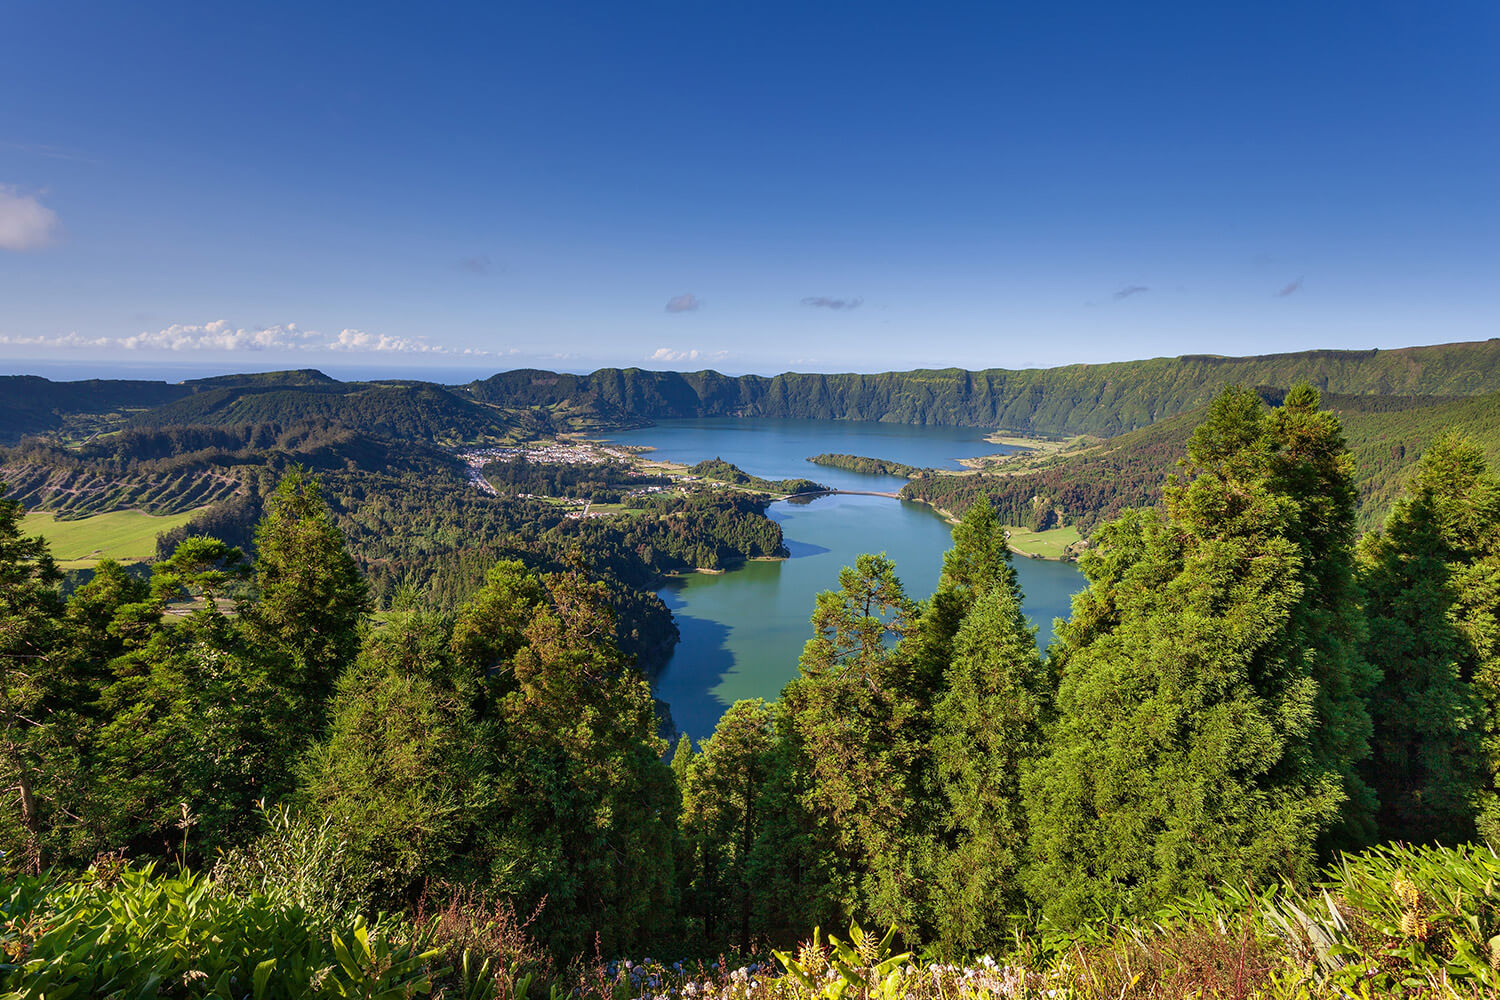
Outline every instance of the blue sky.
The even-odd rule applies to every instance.
[[[7,5],[0,55],[0,371],[28,371],[44,361],[126,370],[311,366],[331,370],[645,367],[747,371],[1036,366],[1190,353],[1247,354],[1321,347],[1389,347],[1500,336],[1500,4],[1483,2],[914,4],[772,2],[395,4],[20,3]]]

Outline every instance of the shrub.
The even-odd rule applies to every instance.
[[[65,882],[39,877],[12,881],[0,887],[0,944],[5,960],[0,966],[0,991],[7,997],[125,996],[252,997],[256,1000],[290,1000],[314,996],[393,998],[431,991],[430,963],[437,953],[423,948],[421,941],[399,941],[371,929],[362,916],[323,923],[298,906],[278,903],[259,895],[244,897],[212,892],[210,881],[187,873],[158,878],[150,866],[138,869],[107,863]]]

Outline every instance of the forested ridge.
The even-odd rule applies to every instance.
[[[1383,351],[1315,351],[1245,358],[1197,356],[1013,371],[944,369],[874,374],[802,374],[730,377],[711,371],[685,373],[606,368],[587,375],[521,370],[502,373],[465,387],[475,398],[510,407],[541,407],[561,417],[590,419],[604,424],[678,417],[738,416],[889,421],[898,423],[991,427],[1031,434],[1113,436],[1207,404],[1227,384],[1275,386],[1285,389],[1303,379],[1332,394],[1465,396],[1500,391],[1500,340]]]
[[[446,387],[417,381],[344,383],[312,370],[214,377],[175,384],[141,381],[54,382],[34,376],[0,376],[0,443],[17,441],[22,435],[66,430],[91,431],[125,420],[135,425],[275,423],[288,424],[319,418],[431,440],[615,427],[674,417],[741,416],[889,421],[898,423],[992,427],[1030,434],[1113,436],[1203,406],[1228,383],[1286,388],[1303,379],[1328,393],[1387,396],[1466,396],[1500,392],[1500,340],[1369,351],[1315,351],[1241,358],[1194,356],[1028,370],[923,370],[869,374],[785,373],[771,377],[604,368],[587,375],[529,370],[506,371],[464,386]]]
[[[1447,431],[1428,442],[1378,531],[1358,536],[1356,462],[1339,416],[1305,383],[1276,398],[1231,387],[1183,428],[1183,465],[1154,502],[1101,523],[1080,565],[1089,582],[1050,650],[1037,650],[998,512],[981,496],[960,518],[934,594],[908,595],[888,558],[864,554],[810,607],[812,637],[778,702],[739,701],[699,747],[684,739],[669,754],[645,677],[623,647],[608,580],[567,551],[549,562],[496,552],[479,588],[445,607],[408,587],[375,619],[370,584],[331,501],[340,471],[287,467],[254,516],[249,553],[205,534],[186,534],[140,579],[109,563],[66,597],[43,542],[20,533],[20,504],[0,497],[0,837],[10,898],[0,938],[25,964],[0,968],[12,985],[101,983],[73,949],[141,938],[113,959],[125,975],[151,955],[195,996],[213,991],[126,917],[156,911],[203,930],[201,965],[250,973],[231,946],[254,920],[293,954],[348,953],[327,969],[347,995],[382,995],[361,976],[441,984],[469,996],[522,996],[535,979],[595,999],[705,989],[682,967],[605,965],[615,955],[753,953],[854,921],[894,929],[883,944],[858,934],[831,949],[818,938],[769,967],[702,969],[711,995],[750,1000],[874,989],[932,1000],[979,989],[997,996],[1484,996],[1500,987],[1500,856],[1469,843],[1500,838],[1500,483],[1475,442]],[[310,989],[314,970],[260,965],[255,974]],[[965,968],[891,955],[894,942],[941,962],[996,955]],[[575,519],[553,527],[580,542],[606,525]],[[658,500],[661,526],[704,497]],[[172,879],[138,867],[153,860],[206,873]],[[647,537],[618,539],[640,560]]]

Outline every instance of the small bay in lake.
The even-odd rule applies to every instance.
[[[829,495],[806,501],[773,503],[766,513],[781,525],[790,558],[779,561],[752,561],[722,574],[694,574],[673,580],[659,593],[675,616],[682,639],[657,681],[657,696],[669,704],[676,727],[697,740],[708,738],[724,709],[740,698],[774,699],[797,672],[798,657],[811,632],[809,621],[817,592],[837,588],[839,571],[865,552],[884,552],[894,561],[908,596],[920,601],[935,589],[943,555],[952,543],[950,525],[927,505],[875,496]],[[658,426],[610,435],[612,442],[656,447],[652,456],[689,464],[718,456],[755,475],[771,478],[804,477],[844,490],[896,491],[906,480],[811,465],[805,458],[824,452],[864,455],[919,466],[958,468],[957,459],[1008,450],[985,441],[986,430],[974,428],[928,428],[875,423],[741,419],[662,421]],[[1038,640],[1044,646],[1051,640],[1053,618],[1068,615],[1071,597],[1085,582],[1073,564],[1015,558],[1027,613],[1040,630]]]

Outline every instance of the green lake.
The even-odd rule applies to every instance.
[[[909,597],[923,599],[935,589],[943,554],[952,542],[948,523],[925,505],[876,496],[829,495],[806,502],[773,503],[767,513],[782,526],[790,558],[777,561],[754,561],[722,574],[693,574],[673,581],[659,593],[675,616],[682,640],[657,681],[657,695],[669,704],[677,727],[698,741],[710,735],[724,709],[741,697],[773,699],[797,672],[798,655],[811,633],[809,621],[817,592],[837,588],[839,571],[863,552],[885,552],[895,563]],[[690,463],[718,456],[753,474],[772,478],[807,477],[841,489],[895,491],[905,481],[810,465],[805,458],[825,451],[858,454],[923,466],[958,468],[956,459],[1007,450],[984,441],[985,430],[830,421],[728,419],[663,421],[658,426],[610,435],[615,442],[656,447],[655,457]],[[1040,627],[1039,642],[1050,642],[1052,619],[1068,615],[1071,596],[1083,586],[1083,577],[1072,564],[1016,558],[1027,614]]]

